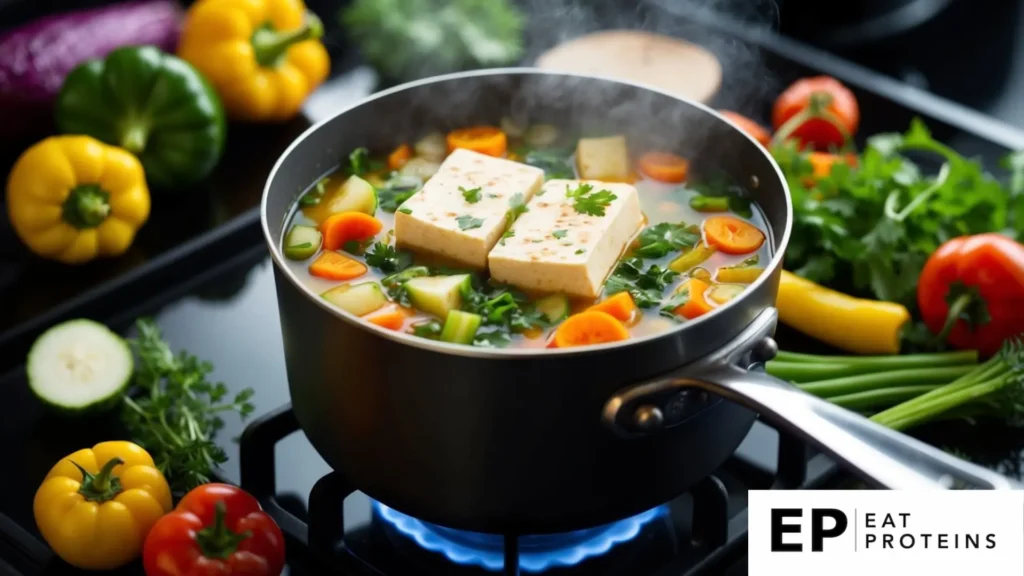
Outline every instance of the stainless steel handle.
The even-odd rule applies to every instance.
[[[714,356],[684,368],[677,375],[621,391],[606,404],[604,415],[605,422],[624,434],[649,433],[673,424],[658,406],[657,400],[697,389],[723,397],[758,411],[762,416],[806,440],[837,460],[856,471],[866,480],[880,487],[893,489],[956,488],[1018,489],[1017,483],[987,469],[964,461],[915,439],[882,426],[854,413],[806,393],[763,372],[763,363],[777,351],[771,336],[777,313],[773,308],[765,312],[734,341]]]

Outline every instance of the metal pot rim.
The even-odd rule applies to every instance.
[[[713,109],[699,102],[673,95],[649,85],[598,75],[555,72],[526,67],[512,67],[467,71],[431,77],[402,84],[370,95],[311,126],[293,141],[277,160],[268,177],[261,200],[260,213],[261,226],[275,266],[286,278],[324,311],[348,323],[396,342],[443,354],[489,359],[510,359],[597,354],[615,349],[641,345],[657,339],[668,338],[686,329],[714,321],[724,310],[737,305],[769,280],[771,274],[763,274],[745,290],[743,296],[728,303],[707,314],[666,331],[617,342],[584,347],[560,349],[506,348],[491,348],[473,347],[436,341],[380,327],[364,321],[331,305],[305,285],[285,263],[280,247],[273,240],[267,213],[267,206],[272,184],[283,162],[307,137],[338,117],[373,101],[411,88],[468,77],[512,75],[565,76],[596,80],[624,85],[660,94],[693,106],[731,126],[745,138],[769,160],[782,187],[786,202],[785,223],[781,239],[765,272],[772,271],[781,266],[791,233],[793,214],[792,202],[787,182],[779,166],[764,147]],[[771,234],[779,234],[773,227]]]

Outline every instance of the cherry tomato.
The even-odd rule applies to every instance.
[[[847,137],[855,136],[859,123],[859,106],[853,93],[836,79],[826,76],[819,76],[799,80],[786,89],[776,100],[773,107],[772,122],[776,132],[783,132],[782,140],[796,139],[804,146],[810,146],[820,150],[840,148],[846,143]],[[787,123],[799,115],[792,126]]]

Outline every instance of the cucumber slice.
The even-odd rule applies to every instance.
[[[476,314],[465,312],[458,310],[451,310],[446,319],[440,336],[440,340],[446,342],[462,344],[472,344],[474,336],[482,322],[482,317]]]
[[[443,319],[447,318],[450,312],[461,307],[463,290],[469,288],[471,284],[471,277],[467,273],[462,275],[421,277],[410,279],[405,285],[410,302],[415,308]]]
[[[353,285],[349,284],[339,285],[324,292],[320,295],[332,304],[357,316],[362,316],[378,310],[388,303],[387,298],[377,283],[373,282],[365,282]]]
[[[132,377],[134,370],[134,359],[130,348],[125,340],[102,324],[86,319],[78,319],[64,322],[48,329],[33,343],[27,358],[27,375],[31,390],[42,402],[61,411],[74,413],[98,411],[115,407]]]
[[[287,258],[294,260],[306,260],[318,252],[322,242],[322,235],[320,231],[313,227],[301,225],[294,225],[285,238],[284,253]]]
[[[339,193],[330,201],[329,212],[333,214],[345,212],[361,212],[373,216],[378,206],[378,198],[373,185],[358,176],[352,175],[342,184]]]
[[[563,294],[552,294],[537,300],[534,304],[535,309],[545,315],[548,321],[552,323],[560,322],[569,316],[569,301],[567,296]]]

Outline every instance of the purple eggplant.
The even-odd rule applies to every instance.
[[[144,0],[64,13],[43,17],[0,35],[0,133],[11,136],[25,136],[50,123],[52,116],[51,106],[67,74],[80,63],[88,59],[104,57],[115,48],[128,45],[153,45],[169,52],[174,52],[184,11],[177,3],[170,0]]]

